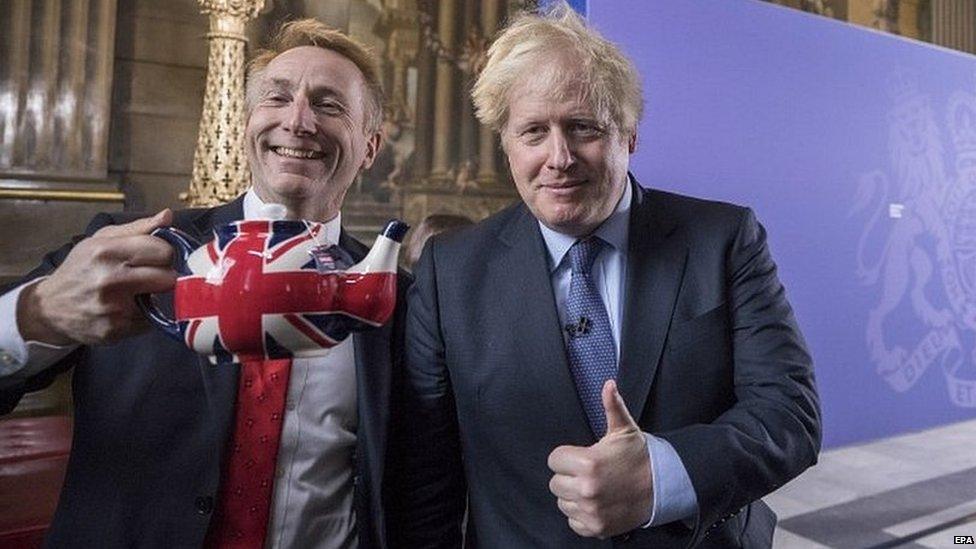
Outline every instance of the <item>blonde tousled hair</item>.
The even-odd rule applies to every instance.
[[[544,13],[521,13],[499,34],[489,49],[487,61],[472,90],[472,97],[478,120],[500,133],[508,121],[510,96],[517,85],[525,83],[544,90],[557,100],[566,100],[571,94],[588,102],[603,122],[612,122],[622,135],[634,135],[643,111],[643,102],[640,78],[633,64],[617,47],[594,30],[565,2],[560,2]],[[567,66],[580,69],[566,71]]]

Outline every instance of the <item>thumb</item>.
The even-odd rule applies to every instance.
[[[606,381],[602,390],[602,400],[606,416],[607,424],[607,435],[617,432],[622,432],[632,430],[639,430],[639,428],[627,409],[622,397],[619,393],[615,381],[611,379]]]
[[[173,214],[169,207],[150,217],[141,218],[124,224],[107,226],[98,231],[99,236],[122,237],[127,236],[144,235],[149,233],[158,228],[172,224]]]

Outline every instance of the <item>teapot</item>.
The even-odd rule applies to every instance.
[[[152,232],[177,249],[176,270],[179,276],[173,291],[173,319],[160,308],[158,296],[146,294],[137,297],[138,304],[152,324],[216,364],[254,360],[321,356],[353,332],[381,326],[392,316],[396,301],[397,255],[408,226],[400,220],[389,220],[364,259],[355,265],[338,246],[321,244],[324,225],[302,220],[260,219],[237,221],[214,228],[214,239],[204,246],[177,228],[163,227]]]

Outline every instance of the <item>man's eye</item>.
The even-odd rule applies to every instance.
[[[595,125],[586,123],[575,123],[571,125],[570,129],[574,134],[584,136],[595,136],[601,134],[602,132],[601,128]]]
[[[522,130],[519,136],[523,141],[530,143],[537,143],[542,141],[545,137],[547,133],[547,128],[544,126],[531,126]]]
[[[345,111],[341,105],[333,101],[321,101],[314,104],[315,108],[319,110],[328,114],[339,114]]]
[[[544,142],[548,134],[547,128],[542,127],[526,129],[519,135],[519,139],[524,143],[530,145],[537,145]]]
[[[272,104],[280,104],[288,102],[288,97],[284,95],[280,94],[272,94],[265,97],[265,101]]]

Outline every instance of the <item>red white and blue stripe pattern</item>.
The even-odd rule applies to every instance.
[[[198,352],[209,355],[218,363],[317,355],[344,340],[351,332],[381,325],[389,318],[395,305],[396,283],[395,263],[367,272],[355,268],[324,273],[318,272],[309,251],[316,247],[322,225],[293,221],[254,220],[232,223],[216,229],[216,239],[194,252],[187,260],[188,273],[177,281],[174,304],[180,335],[187,345]]]

